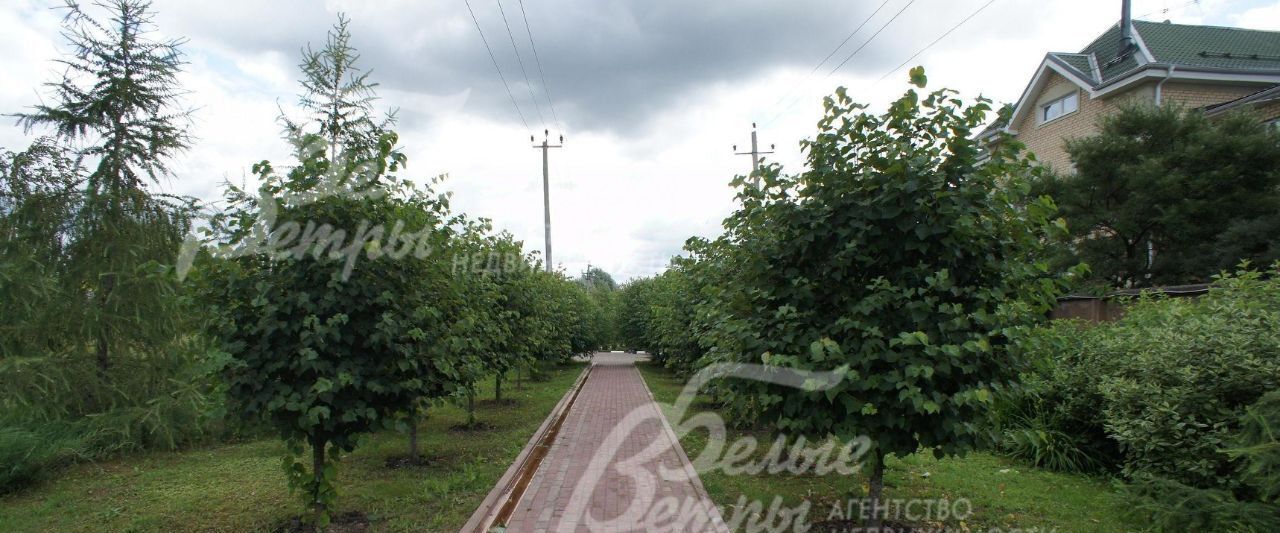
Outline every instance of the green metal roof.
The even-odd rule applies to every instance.
[[[1078,53],[1050,52],[1045,62],[1090,89],[1101,94],[1114,84],[1124,84],[1125,80],[1153,69],[1167,78],[1175,77],[1174,70],[1181,78],[1223,80],[1223,74],[1248,85],[1266,85],[1261,92],[1214,106],[1215,110],[1254,102],[1258,99],[1276,96],[1276,80],[1280,78],[1280,32],[1209,26],[1198,26],[1134,20],[1132,24],[1136,47],[1122,47],[1120,25],[1115,23]],[[1041,70],[1028,86],[1013,113],[1012,122],[1017,123],[1029,108],[1026,99],[1034,88]],[[980,134],[985,135],[1009,126],[998,121]]]
[[[1140,66],[1136,56],[1139,52],[1132,50],[1121,55],[1121,37],[1118,23],[1110,28],[1081,51],[1081,53],[1091,55],[1095,58],[1102,75],[1102,80],[1093,80],[1099,84],[1107,82],[1126,74]]]
[[[1187,68],[1206,68],[1245,72],[1258,71],[1280,71],[1280,32],[1209,26],[1198,26],[1134,20],[1133,25],[1135,33],[1151,54],[1151,62]],[[1077,54],[1055,53],[1049,54],[1078,70],[1096,87],[1125,76],[1139,68],[1148,61],[1138,50],[1122,51],[1120,29],[1117,22]],[[1092,56],[1102,76],[1099,80],[1086,60]]]
[[[1085,54],[1076,54],[1056,53],[1054,56],[1076,70],[1078,74],[1089,80],[1096,82],[1092,63],[1089,55]]]
[[[1135,28],[1146,44],[1156,62],[1169,63],[1182,66],[1238,70],[1280,70],[1280,32],[1252,30],[1212,26],[1198,26],[1140,21],[1134,21]]]

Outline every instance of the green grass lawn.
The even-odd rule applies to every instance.
[[[281,464],[285,446],[273,439],[183,451],[135,455],[100,463],[74,466],[60,473],[56,479],[0,498],[0,531],[271,531],[301,512],[300,499],[289,494]],[[495,405],[491,400],[492,379],[477,404],[477,419],[494,427],[484,431],[456,431],[451,428],[465,421],[465,410],[454,406],[436,407],[420,426],[421,449],[431,463],[422,467],[391,469],[385,465],[389,457],[406,454],[407,436],[392,431],[373,435],[353,453],[343,457],[339,473],[339,512],[356,511],[367,513],[374,530],[409,531],[455,531],[462,526],[583,369],[582,363],[549,370],[544,381],[526,382],[522,391],[512,382],[503,383],[504,398],[515,398],[515,405]]]
[[[945,498],[952,502],[965,497],[971,504],[973,513],[965,521],[948,520],[920,525],[944,526],[977,531],[995,528],[1047,531],[1055,528],[1059,531],[1121,531],[1135,528],[1121,519],[1120,498],[1105,479],[1045,471],[998,456],[984,453],[973,453],[963,458],[936,459],[930,454],[919,454],[887,461],[885,497],[890,499]],[[740,497],[745,496],[747,502],[760,501],[766,511],[775,497],[781,497],[785,506],[794,507],[806,500],[812,503],[806,517],[812,522],[827,520],[837,505],[847,510],[841,503],[866,494],[865,484],[861,477],[805,475],[780,474],[728,475],[721,470],[699,474],[712,499],[720,506],[726,520],[730,520]],[[668,411],[684,386],[684,380],[652,364],[642,363],[640,368],[654,396]],[[706,431],[695,431],[682,438],[682,444],[692,461],[707,446]],[[743,436],[752,435],[758,438],[761,450],[754,457],[761,457],[772,442],[764,433],[730,429],[726,433],[730,443]],[[685,416],[716,408],[699,398]]]

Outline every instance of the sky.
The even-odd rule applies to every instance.
[[[432,175],[449,174],[442,188],[453,192],[453,209],[489,219],[525,242],[526,250],[543,249],[542,160],[528,139],[565,136],[564,148],[550,151],[553,263],[571,275],[597,265],[621,281],[660,272],[691,236],[714,237],[735,205],[731,179],[750,170],[750,157],[733,154],[748,149],[752,123],[758,123],[761,148],[777,146],[767,158],[792,173],[804,169],[800,140],[814,136],[823,96],[844,85],[856,99],[879,109],[906,90],[907,68],[924,65],[932,88],[947,86],[970,98],[982,95],[999,102],[1016,101],[1047,51],[1077,51],[1119,20],[1121,0],[997,0],[896,72],[898,66],[990,0],[633,0],[473,0],[469,2],[511,92],[507,92],[463,0],[220,0],[216,2],[154,0],[157,37],[183,39],[187,65],[181,77],[197,143],[173,163],[174,174],[158,186],[163,191],[217,200],[225,182],[243,183],[253,162],[290,160],[276,117],[296,107],[301,49],[321,45],[339,13],[348,14],[361,65],[379,85],[380,108],[398,108],[398,133],[409,160],[408,175],[425,184]],[[58,78],[55,61],[67,48],[59,34],[62,0],[0,0],[0,114],[20,112],[48,97],[41,84]],[[1280,30],[1280,0],[1133,0],[1135,19]],[[25,133],[11,121],[0,122],[0,148],[25,148],[40,131]],[[866,25],[841,48],[836,47],[866,19]],[[545,84],[530,46],[531,33]]]

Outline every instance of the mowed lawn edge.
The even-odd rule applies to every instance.
[[[49,481],[0,497],[0,531],[272,531],[300,513],[301,501],[289,493],[282,465],[286,447],[279,440],[268,438],[174,452],[151,452],[124,456],[113,460],[68,467]],[[465,408],[455,405],[434,406],[419,426],[420,444],[427,466],[389,469],[387,459],[406,454],[407,435],[389,430],[368,436],[356,451],[341,458],[337,514],[353,511],[366,513],[374,531],[458,531],[587,365],[576,362],[548,369],[541,380],[525,380],[521,390],[512,378],[503,383],[503,403],[494,403],[492,378],[483,386],[476,405],[477,419],[486,429],[460,430],[466,419]]]
[[[1138,528],[1124,519],[1121,499],[1112,483],[1103,478],[1042,470],[1007,458],[987,453],[970,453],[966,457],[937,460],[930,454],[917,454],[901,459],[892,459],[886,463],[886,498],[901,500],[914,498],[968,500],[973,513],[963,520],[922,521],[924,525],[981,531],[993,528],[1052,531],[1125,531]],[[811,504],[805,518],[811,522],[847,518],[849,499],[862,497],[867,491],[862,476],[767,474],[729,476],[721,470],[698,473],[710,496],[730,524],[742,496],[747,502],[760,501],[766,514],[775,497],[781,497],[784,507],[793,508],[807,499]],[[652,362],[636,363],[668,421],[677,428],[672,407],[686,380]],[[707,445],[708,432],[696,430],[681,437],[681,444],[694,462]],[[773,442],[764,433],[728,428],[726,434],[729,444],[744,436],[756,436],[760,448],[752,457],[761,458]],[[700,394],[684,416],[688,417],[703,411],[721,412]]]

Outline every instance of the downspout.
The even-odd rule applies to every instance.
[[[1156,106],[1162,106],[1162,89],[1164,84],[1173,76],[1176,66],[1171,63],[1167,68],[1167,75],[1159,82],[1158,82],[1155,88],[1155,102]]]
[[[1146,279],[1151,277],[1151,269],[1154,262],[1155,253],[1155,249],[1153,243],[1149,236],[1146,241],[1147,247],[1147,272],[1145,275]]]
[[[1164,84],[1173,76],[1176,66],[1172,64],[1168,64],[1166,76],[1156,84],[1155,91],[1155,103],[1157,107],[1162,106],[1162,89]],[[1154,262],[1155,250],[1153,243],[1148,236],[1147,243],[1147,272],[1146,277],[1150,278],[1151,274],[1150,271]]]

